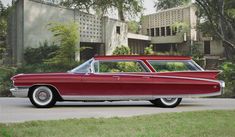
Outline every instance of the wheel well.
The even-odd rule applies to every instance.
[[[55,94],[57,101],[62,101],[63,100],[59,93],[59,92],[55,87],[50,85],[43,84],[41,85],[34,85],[29,88],[28,98],[29,96],[32,92],[33,90],[40,86],[45,86],[51,89],[54,94],[55,92]]]

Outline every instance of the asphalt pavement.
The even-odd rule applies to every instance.
[[[111,117],[125,117],[141,115],[149,114],[153,114],[173,112],[195,111],[202,110],[235,110],[235,99],[220,99],[208,98],[210,99],[202,98],[185,98],[178,107],[174,108],[162,108],[156,107],[147,101],[129,101],[107,102],[57,102],[56,106],[52,108],[40,109],[34,107],[27,98],[0,98],[0,123],[22,122],[26,121],[37,120],[56,120],[60,119],[81,118],[95,118],[106,117],[104,118]]]

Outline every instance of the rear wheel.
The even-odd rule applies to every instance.
[[[183,98],[158,98],[160,99],[151,100],[150,102],[156,106],[160,107],[169,108],[173,108],[179,105],[182,99]]]
[[[30,92],[29,97],[29,98],[31,102],[35,107],[42,108],[46,108],[53,107],[55,105],[56,101],[55,93],[48,87],[46,86],[39,86],[35,88],[34,88],[32,92]]]

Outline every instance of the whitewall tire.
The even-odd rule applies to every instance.
[[[150,102],[156,106],[160,107],[169,108],[173,108],[179,105],[182,99],[183,98],[158,98],[160,99],[151,100]]]
[[[39,108],[48,108],[54,106],[56,102],[55,95],[53,91],[49,87],[45,86],[39,86],[35,88],[30,92],[29,97],[30,100],[33,105]]]

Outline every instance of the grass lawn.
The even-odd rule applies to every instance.
[[[116,137],[114,136],[123,137],[235,137],[235,110],[230,111],[206,111],[192,112],[170,113],[165,113],[161,114],[140,116],[124,118],[104,118],[94,119],[96,118],[80,119],[58,120],[52,121],[35,121],[22,123],[6,124],[0,124],[0,136],[7,137],[101,137]]]

